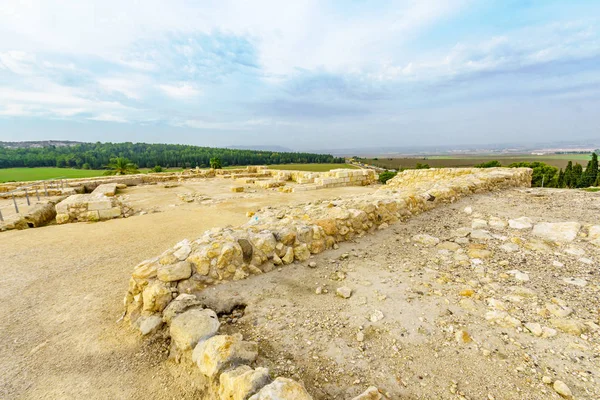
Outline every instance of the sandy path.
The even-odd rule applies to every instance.
[[[222,203],[208,207],[192,204],[183,204],[176,199],[175,193],[188,190],[190,186],[168,189],[153,187],[146,189],[155,196],[161,191],[170,190],[175,192],[161,197],[159,203],[165,205],[164,212],[93,224],[83,223],[0,233],[0,355],[0,399],[54,399],[73,398],[80,399],[195,398],[193,389],[180,387],[156,350],[159,345],[140,341],[136,334],[116,322],[122,313],[122,300],[132,268],[142,260],[156,255],[184,238],[195,238],[205,230],[216,226],[237,225],[246,221],[245,212],[267,204],[296,202],[371,190],[366,188],[348,188],[310,192],[294,195],[263,191],[240,201],[226,190],[232,182],[209,183],[206,188],[224,198]],[[143,186],[127,190],[135,200],[143,201]],[[175,203],[179,207],[167,207]]]

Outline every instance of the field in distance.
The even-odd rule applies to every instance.
[[[89,170],[65,168],[47,167],[37,167],[35,168],[14,168],[0,169],[0,183],[12,181],[30,181],[51,179],[58,178],[78,178],[95,177],[104,175],[105,170]],[[283,164],[279,165],[270,165],[269,168],[280,170],[294,170],[318,172],[322,172],[340,168],[348,168],[352,169],[357,167],[346,164]],[[172,169],[165,169],[165,172],[169,172],[182,171],[182,169],[176,168]],[[147,173],[150,169],[142,168],[140,173]],[[232,166],[227,168],[244,168],[244,166]]]
[[[339,169],[343,168],[350,169],[355,169],[359,168],[352,165],[346,164],[338,164],[332,163],[330,164],[324,163],[320,164],[285,164],[271,165],[267,166],[271,169],[280,170],[294,170],[314,172],[326,172],[335,169]]]
[[[542,162],[560,168],[564,169],[569,161],[578,162],[585,166],[590,158],[590,154],[552,154],[548,155],[530,155],[508,156],[495,155],[489,156],[434,156],[399,158],[389,158],[385,157],[366,159],[360,161],[384,168],[390,169],[407,168],[414,168],[418,163],[423,164],[428,164],[431,168],[452,167],[471,167],[475,165],[495,160],[499,161],[504,166],[518,162]]]

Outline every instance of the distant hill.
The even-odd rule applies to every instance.
[[[229,146],[227,147],[231,149],[244,150],[265,151],[278,152],[293,152],[295,151],[291,149],[286,147],[274,145],[250,145],[246,146]]]
[[[16,149],[17,148],[41,148],[53,146],[58,147],[69,147],[84,143],[82,142],[63,140],[46,140],[44,141],[30,141],[8,142],[0,141],[0,147]]]

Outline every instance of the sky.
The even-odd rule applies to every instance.
[[[600,138],[600,1],[557,0],[318,0],[193,1],[189,0],[3,0],[0,9],[0,141],[60,139],[86,141],[181,143],[211,146],[280,145],[296,150],[397,146],[475,144],[589,139]]]

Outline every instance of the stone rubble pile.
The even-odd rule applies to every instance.
[[[115,197],[118,185],[117,183],[100,184],[92,193],[71,195],[56,205],[56,223],[61,224],[72,222],[92,222],[106,220],[123,216],[127,212],[127,208]]]
[[[237,228],[215,228],[194,241],[184,240],[155,258],[144,261],[134,268],[124,301],[128,320],[143,333],[151,331],[155,326],[148,327],[148,320],[159,326],[160,321],[171,320],[170,334],[176,344],[182,336],[182,349],[192,349],[200,338],[216,333],[214,324],[187,322],[183,326],[201,326],[200,333],[189,335],[174,334],[173,324],[179,316],[172,319],[172,314],[187,307],[178,301],[193,303],[191,294],[213,285],[271,271],[276,266],[308,261],[310,256],[334,247],[336,243],[349,240],[432,208],[444,202],[451,202],[471,193],[530,185],[532,171],[526,168],[516,169],[467,169],[417,170],[405,171],[373,194],[349,197],[286,208],[270,208],[254,214],[249,222]],[[215,339],[194,350],[195,358],[210,365],[201,367],[205,375],[214,376],[226,365],[245,364],[234,360],[251,362],[252,346],[235,337]],[[223,363],[211,359],[214,354],[223,354],[219,349],[223,345],[235,352]],[[264,386],[274,391],[291,384],[285,380],[274,386]],[[260,393],[251,398],[295,398],[291,397],[274,397],[270,394],[260,397]],[[308,398],[299,395],[298,399]]]

